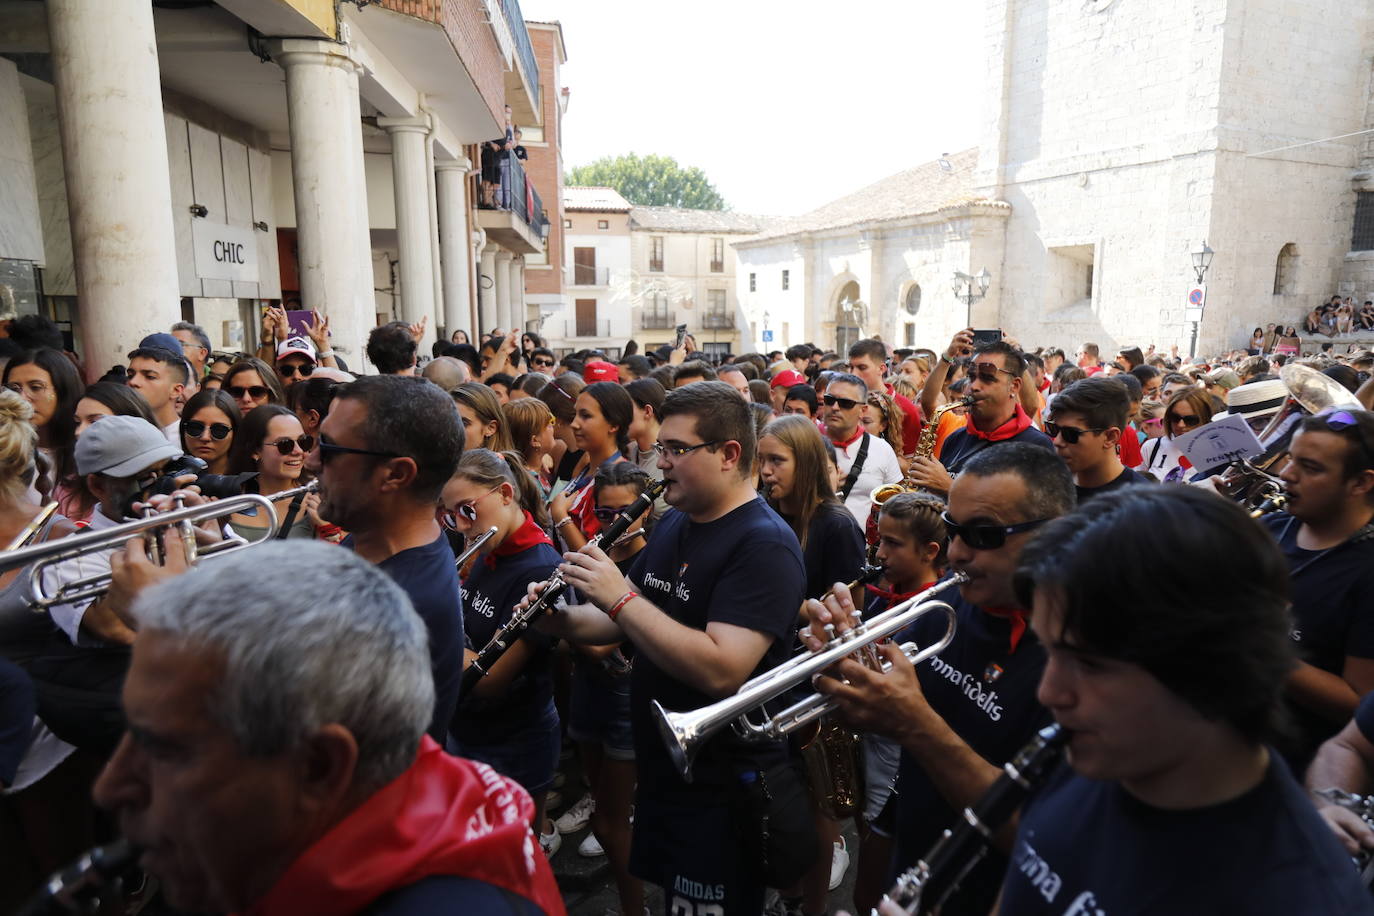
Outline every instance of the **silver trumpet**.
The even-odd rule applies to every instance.
[[[90,555],[121,548],[128,542],[164,528],[177,527],[183,534],[188,563],[195,563],[271,540],[279,526],[272,502],[295,496],[307,487],[303,487],[273,495],[272,499],[256,494],[245,494],[190,507],[180,507],[167,512],[153,514],[104,530],[83,532],[59,539],[23,547],[0,554],[0,573],[28,566],[30,606],[39,613],[54,605],[101,598],[108,592],[112,577],[108,570],[65,583],[51,594],[44,588],[43,573],[51,566]],[[193,527],[209,520],[227,521],[234,513],[254,514],[259,512],[266,518],[268,531],[261,542],[249,542],[240,538],[231,538],[206,547],[196,546]],[[161,561],[154,546],[154,560]]]
[[[464,552],[455,559],[455,567],[460,570],[469,558],[477,551],[492,537],[498,532],[497,526],[492,526],[480,535],[466,542]]]
[[[822,650],[800,654],[744,683],[734,695],[695,710],[669,713],[655,700],[652,705],[657,722],[672,759],[685,780],[690,781],[693,760],[707,740],[720,729],[733,723],[736,733],[748,740],[779,739],[835,710],[837,702],[817,691],[759,723],[749,719],[749,713],[795,686],[814,679],[842,659],[865,650],[927,614],[941,611],[948,621],[942,638],[924,649],[909,641],[900,647],[912,665],[939,653],[950,643],[955,631],[955,612],[948,603],[932,600],[935,594],[968,581],[966,574],[960,572],[866,621],[856,609],[852,629],[836,636],[833,625],[826,625],[829,641]],[[880,670],[887,671],[891,664],[883,659]]]

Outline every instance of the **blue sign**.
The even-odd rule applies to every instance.
[[[774,338],[774,332],[769,329],[762,330],[762,341],[765,343],[772,343]]]

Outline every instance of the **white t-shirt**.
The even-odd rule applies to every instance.
[[[857,480],[844,502],[846,507],[862,527],[867,523],[871,509],[869,495],[877,487],[884,484],[897,483],[904,478],[895,452],[886,441],[866,433],[842,449],[836,442],[837,463],[842,479],[846,479],[865,438],[869,443],[868,452]]]

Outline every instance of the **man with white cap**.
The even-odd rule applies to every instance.
[[[1289,395],[1286,385],[1278,379],[1269,379],[1249,383],[1230,389],[1227,399],[1228,414],[1232,416],[1243,416],[1251,429],[1258,436],[1287,402]]]
[[[115,527],[132,515],[132,503],[140,498],[168,461],[182,453],[154,426],[138,416],[108,416],[93,424],[79,437],[75,450],[77,469],[98,501],[87,531],[99,531]],[[75,645],[131,644],[135,634],[128,621],[127,611],[119,597],[109,594],[97,600],[84,599],[52,606],[49,611],[54,622]],[[43,586],[50,595],[62,584],[110,572],[112,549],[97,551],[46,568],[42,575]]]
[[[276,370],[284,387],[309,378],[317,366],[318,360],[316,348],[310,340],[303,336],[291,336],[277,345],[276,352]]]

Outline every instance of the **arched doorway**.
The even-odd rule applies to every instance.
[[[847,355],[849,347],[863,337],[862,329],[867,305],[860,298],[860,287],[856,281],[849,281],[837,293],[834,312],[835,317],[836,339],[835,352],[843,357]]]

